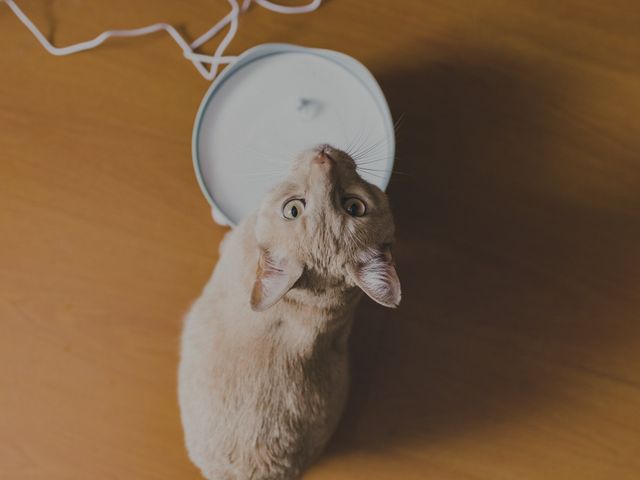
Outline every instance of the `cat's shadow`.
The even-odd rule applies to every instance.
[[[564,191],[565,157],[556,151],[554,139],[572,132],[553,115],[559,99],[568,88],[559,72],[482,52],[454,52],[414,70],[398,70],[377,75],[395,116],[404,115],[398,134],[396,169],[389,191],[397,225],[396,259],[403,288],[403,301],[398,311],[386,310],[365,299],[359,308],[352,338],[353,375],[351,397],[343,420],[327,452],[328,457],[363,449],[375,451],[407,442],[427,446],[472,429],[495,428],[544,408],[553,408],[558,377],[552,373],[554,366],[592,360],[615,349],[632,332],[618,325],[615,334],[607,324],[608,312],[617,302],[621,268],[631,248],[625,222],[608,212],[594,212]],[[588,293],[600,288],[598,296]]]

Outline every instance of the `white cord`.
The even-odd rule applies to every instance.
[[[172,25],[165,23],[158,23],[140,28],[124,30],[109,30],[101,33],[93,39],[64,47],[57,47],[52,44],[48,40],[13,0],[0,0],[5,2],[17,17],[30,31],[44,48],[52,55],[63,56],[95,48],[102,44],[110,37],[131,37],[147,35],[164,29],[182,49],[184,57],[191,61],[202,76],[208,80],[213,80],[217,74],[220,65],[232,63],[236,60],[238,56],[223,56],[224,52],[237,32],[239,15],[250,7],[252,0],[244,0],[241,9],[237,0],[227,0],[231,7],[231,11],[209,30],[189,44]],[[295,14],[306,13],[316,10],[321,4],[322,0],[313,0],[307,4],[299,6],[285,6],[274,3],[268,0],[254,0],[256,4],[268,10],[283,14]],[[215,36],[229,24],[229,30],[216,49],[214,55],[203,55],[193,51]],[[209,63],[209,69],[204,65]]]

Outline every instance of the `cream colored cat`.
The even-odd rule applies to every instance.
[[[226,236],[221,247],[221,257],[205,289],[188,314],[184,328],[179,373],[179,399],[188,454],[208,480],[286,480],[298,478],[305,467],[317,458],[335,429],[341,415],[348,393],[348,363],[347,342],[356,305],[363,291],[374,300],[390,308],[398,305],[402,294],[390,251],[394,233],[393,218],[384,192],[359,177],[354,160],[345,153],[324,145],[303,154],[294,162],[288,178],[268,194],[258,212],[250,216]]]

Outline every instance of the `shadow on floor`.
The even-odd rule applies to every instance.
[[[404,442],[436,442],[443,437],[514,421],[532,410],[553,407],[560,382],[555,366],[597,368],[628,335],[639,335],[630,293],[632,279],[637,277],[639,234],[638,210],[625,209],[625,202],[600,189],[597,170],[581,156],[592,147],[603,148],[596,140],[577,138],[579,132],[563,119],[570,118],[571,90],[560,74],[543,65],[527,65],[511,59],[473,52],[452,55],[412,71],[396,71],[378,76],[395,117],[405,116],[399,129],[396,168],[405,174],[394,175],[389,191],[397,223],[396,259],[404,290],[401,308],[392,312],[363,299],[353,333],[354,369],[352,392],[347,411],[328,453],[336,455],[356,448],[377,449]]]

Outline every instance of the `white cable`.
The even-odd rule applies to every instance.
[[[230,26],[229,30],[216,49],[213,56],[215,58],[220,58],[229,44],[236,34],[238,27],[238,18],[240,11],[238,4],[236,0],[228,0],[232,8],[231,13],[224,18],[229,18]],[[211,64],[209,72],[205,77],[208,80],[213,80],[218,73],[219,63]],[[213,36],[209,33],[204,35],[209,39],[208,35]]]
[[[241,9],[236,0],[227,0],[231,7],[231,11],[210,29],[195,40],[190,45],[171,24],[159,23],[140,28],[123,30],[108,30],[101,33],[93,39],[64,47],[57,47],[52,44],[17,5],[14,0],[0,0],[5,2],[17,17],[29,30],[44,48],[51,54],[57,56],[64,56],[95,48],[102,44],[110,37],[131,37],[147,35],[163,30],[167,32],[183,51],[184,57],[191,61],[202,76],[208,80],[213,80],[217,74],[220,65],[232,63],[236,60],[238,56],[223,56],[224,52],[237,32],[240,14],[248,9],[252,0],[244,0]],[[283,6],[267,0],[254,0],[259,6],[277,13],[286,14],[295,14],[306,13],[316,10],[321,4],[322,0],[313,0],[307,4],[299,6]],[[213,38],[229,24],[229,30],[216,49],[214,55],[210,56],[197,53],[194,50]],[[209,63],[209,69],[204,65]]]
[[[239,12],[237,10],[237,3],[234,1],[229,1],[232,7],[232,11],[228,15],[224,17],[216,24],[190,44],[190,48],[194,49],[199,47],[205,43],[214,36],[234,19],[238,16]],[[244,3],[242,7],[242,11],[246,11],[252,1],[250,0]]]

